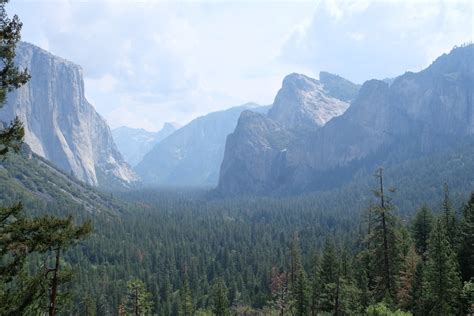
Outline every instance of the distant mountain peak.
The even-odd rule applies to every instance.
[[[112,133],[116,144],[127,162],[132,166],[136,166],[149,151],[158,143],[173,133],[179,128],[179,124],[171,122],[164,122],[162,129],[157,132],[153,132],[140,128],[120,127],[113,130]]]
[[[321,127],[334,117],[342,114],[349,106],[348,102],[332,97],[321,82],[302,74],[293,73],[286,76],[283,81],[282,86],[275,98],[273,106],[269,112],[268,117],[278,122],[285,128],[298,128],[302,126],[313,129]]]
[[[222,161],[227,136],[233,131],[242,112],[247,112],[251,114],[255,112],[266,113],[268,107],[258,105],[254,103],[246,103],[246,104],[215,112],[196,118],[173,133],[161,142],[155,145],[135,168],[145,184],[152,185],[191,186],[213,185],[217,183],[219,168]]]
[[[165,122],[163,125],[162,129],[160,131],[165,131],[171,130],[173,131],[179,129],[181,126],[182,125],[176,122]]]
[[[320,86],[320,84],[318,80],[309,77],[303,74],[296,73],[292,73],[284,77],[282,84],[282,89],[288,89],[309,90],[313,89],[316,87]]]

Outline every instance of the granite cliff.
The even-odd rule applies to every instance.
[[[313,112],[300,110],[294,115],[294,104],[298,104],[300,96],[289,95],[283,102],[278,103],[279,95],[275,98],[275,104],[268,116],[256,116],[243,113],[234,132],[228,137],[217,190],[221,195],[298,193],[338,186],[357,172],[372,170],[378,166],[385,166],[425,156],[455,147],[472,138],[474,134],[473,92],[474,88],[474,44],[453,49],[449,54],[442,55],[426,69],[417,73],[408,72],[394,79],[391,84],[378,80],[370,80],[364,83],[344,113],[319,121],[315,118],[322,117],[320,107]],[[323,85],[327,97],[318,99],[324,106],[328,97],[339,98],[340,102],[351,101],[354,95],[342,83],[335,86],[331,76],[330,84]],[[315,84],[303,95],[317,95],[322,90]],[[280,115],[274,115],[276,105],[283,109]],[[324,113],[333,113],[330,106]],[[285,89],[285,80],[279,94]]]
[[[95,110],[85,97],[84,90],[84,85],[81,68],[73,63],[63,59],[33,45],[22,42],[17,47],[16,62],[20,67],[28,69],[32,79],[25,85],[9,94],[7,102],[0,112],[0,120],[9,121],[17,115],[25,125],[25,141],[34,153],[50,161],[62,170],[89,184],[96,186],[127,186],[136,181],[136,176],[122,157],[114,142],[109,128],[106,122]]]

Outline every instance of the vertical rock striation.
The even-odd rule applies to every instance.
[[[80,67],[33,45],[23,42],[18,44],[16,62],[20,67],[28,69],[32,77],[27,84],[9,94],[7,103],[0,113],[0,119],[6,121],[18,116],[25,126],[25,141],[35,153],[47,159],[63,170],[71,173],[80,180],[95,186],[116,184],[121,185],[129,185],[137,179],[117,149],[106,121],[96,112],[94,108],[85,98],[82,72]]]

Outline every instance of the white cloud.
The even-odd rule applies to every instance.
[[[100,91],[105,93],[109,93],[113,92],[116,86],[118,81],[115,77],[110,74],[106,74],[101,77],[97,79],[87,78],[85,80],[85,84],[88,86],[94,86]]]
[[[332,71],[358,81],[373,77],[385,77],[399,74],[407,69],[418,70],[438,55],[472,36],[472,2],[463,1],[436,2],[344,0],[340,1],[296,2],[265,1],[253,2],[178,2],[115,0],[80,1],[66,0],[14,0],[8,7],[11,13],[17,13],[24,23],[23,38],[81,65],[84,70],[87,97],[112,126],[124,125],[157,129],[166,121],[185,123],[198,115],[251,101],[267,104],[272,102],[284,76],[291,72],[302,72],[315,77],[320,70]]]
[[[473,40],[474,32],[472,28],[474,18],[473,13],[474,1],[391,1],[334,1],[328,0],[320,3],[310,25],[303,30],[296,31],[283,47],[280,60],[294,66],[299,65],[310,67],[315,71],[325,70],[337,73],[357,82],[362,82],[367,79],[392,77],[403,73],[408,70],[417,71],[427,66],[438,56],[451,50],[454,46]]]

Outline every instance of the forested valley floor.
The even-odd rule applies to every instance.
[[[102,193],[79,188],[68,182],[62,185],[74,189],[78,204],[59,197],[53,202],[44,202],[30,191],[42,181],[35,182],[34,174],[41,174],[41,166],[28,178],[30,189],[4,198],[6,204],[21,200],[26,214],[35,217],[47,214],[62,217],[71,215],[77,224],[90,220],[93,228],[91,234],[66,251],[61,263],[65,276],[59,286],[58,315],[124,315],[138,313],[144,315],[358,315],[362,314],[379,315],[463,315],[472,307],[474,288],[473,283],[474,195],[470,195],[471,177],[454,168],[442,176],[448,179],[448,184],[439,181],[440,174],[431,172],[442,161],[458,161],[463,154],[409,164],[386,170],[380,187],[381,171],[363,176],[341,189],[286,198],[263,198],[213,199],[207,190],[171,190],[144,189],[126,192]],[[28,258],[25,273],[38,276],[45,262],[52,262],[54,250],[31,254]],[[24,311],[27,315],[47,310],[49,282],[40,296]],[[17,160],[14,167],[6,165],[12,175],[19,169]],[[53,194],[52,188],[44,186],[42,195]],[[94,210],[94,200],[100,207]],[[24,164],[34,163],[25,159]]]

